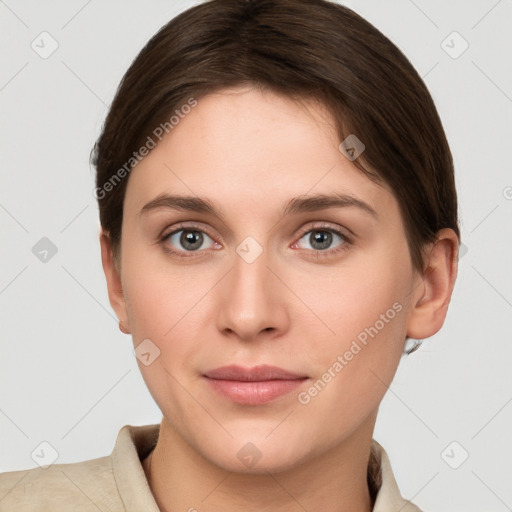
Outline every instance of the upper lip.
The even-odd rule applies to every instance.
[[[242,381],[253,382],[273,380],[295,380],[307,378],[307,376],[291,372],[275,366],[266,365],[262,365],[246,368],[236,365],[230,365],[217,368],[207,372],[204,375],[209,378],[214,379],[221,380]]]

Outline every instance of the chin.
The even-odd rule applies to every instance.
[[[319,447],[312,446],[309,439],[307,440],[298,435],[283,429],[278,436],[276,432],[268,436],[268,431],[263,435],[254,435],[246,430],[243,434],[235,435],[233,439],[210,439],[208,446],[196,446],[204,457],[217,466],[227,471],[244,474],[258,474],[277,473],[289,470],[299,465],[318,451]],[[215,442],[216,446],[211,445]]]
[[[218,454],[219,460],[211,460],[214,464],[227,471],[240,474],[255,475],[259,474],[264,475],[270,473],[274,474],[286,471],[292,469],[300,464],[307,456],[307,454],[297,454],[282,453],[279,451],[273,451],[265,450],[264,452],[247,443],[241,449],[236,451],[234,456],[224,452]],[[239,452],[244,451],[239,458]]]

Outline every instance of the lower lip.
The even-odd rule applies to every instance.
[[[307,379],[281,380],[274,380],[251,382],[213,379],[206,377],[207,380],[214,390],[237,403],[248,405],[260,405],[271,401],[298,388]]]

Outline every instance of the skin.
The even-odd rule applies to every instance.
[[[161,510],[247,511],[369,511],[372,506],[366,481],[367,464],[378,407],[398,367],[406,336],[422,340],[436,333],[444,322],[457,271],[457,237],[451,229],[440,230],[437,242],[427,247],[426,272],[414,270],[398,203],[390,190],[369,180],[339,150],[333,120],[323,106],[310,100],[299,103],[271,92],[245,87],[207,95],[130,174],[125,198],[120,257],[116,263],[107,233],[101,235],[102,258],[111,303],[120,321],[121,330],[132,335],[135,346],[149,338],[161,353],[148,367],[138,362],[145,382],[163,414],[159,440],[151,458],[151,488]],[[203,376],[205,372],[231,363],[247,367],[268,363],[309,377],[297,390],[262,405],[240,405],[215,392]],[[396,302],[402,308],[307,405],[297,401],[298,392],[307,391],[349,347],[358,334],[374,324]],[[290,198],[335,192],[360,199],[375,211],[374,215],[354,205],[279,216]],[[163,194],[194,196],[209,200],[222,215],[161,207],[141,214],[144,206]],[[163,240],[159,237],[183,226],[206,233],[200,250],[186,252],[178,236]],[[255,238],[263,252],[249,264],[235,250],[247,236]],[[252,467],[245,466],[236,453],[249,442],[256,446],[262,458]],[[323,252],[309,235],[328,229],[341,232]],[[184,257],[167,252],[166,247],[181,253]]]

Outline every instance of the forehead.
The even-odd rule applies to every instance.
[[[324,194],[332,192],[361,196],[368,202],[385,206],[394,200],[385,186],[377,185],[361,172],[338,148],[339,142],[333,117],[321,103],[309,99],[298,102],[290,98],[267,91],[247,87],[229,89],[198,99],[196,106],[184,114],[157,146],[135,167],[130,176],[124,207],[139,209],[148,201],[162,193],[196,195],[209,198],[220,205],[242,205],[255,211],[279,206],[291,197],[307,194]]]

